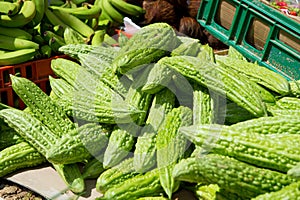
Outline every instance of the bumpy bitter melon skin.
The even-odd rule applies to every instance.
[[[291,91],[291,96],[293,96],[299,98],[300,98],[300,80],[296,80],[298,81],[289,81],[289,83]]]
[[[262,167],[284,172],[286,172],[300,161],[298,145],[300,139],[300,135],[291,134],[287,135],[287,134],[278,135],[262,134],[250,132],[241,132],[232,130],[227,126],[215,124],[200,125],[185,127],[181,127],[180,130],[188,139],[197,145],[202,146],[206,151],[220,154],[230,156],[248,163]]]
[[[157,132],[165,117],[167,113],[168,113],[174,108],[175,104],[175,96],[170,90],[166,88],[156,94],[149,110],[149,114],[146,121],[146,125],[141,129],[141,132],[137,139],[135,146],[134,155],[134,166],[137,172],[144,172],[150,169],[155,166],[156,162],[156,140]]]
[[[281,200],[285,199],[294,200],[298,200],[300,196],[300,182],[298,181],[296,182],[289,184],[291,185],[286,186],[281,189],[277,191],[263,194],[259,195],[256,197],[251,200],[271,200],[269,199],[276,200]]]
[[[117,92],[123,97],[124,97],[128,90],[128,88],[126,84],[128,80],[125,76],[120,79],[117,74],[112,68],[111,66],[111,62],[107,61],[104,59],[100,57],[100,58],[94,55],[88,54],[79,54],[78,56],[82,67],[92,74],[99,80],[100,80],[108,86]]]
[[[289,83],[284,77],[273,71],[265,67],[261,66],[257,65],[259,64],[249,62],[246,60],[239,59],[235,59],[230,57],[224,57],[218,57],[224,59],[219,59],[216,61],[224,64],[236,70],[240,73],[244,74],[252,80],[259,84],[260,84],[273,91],[277,93],[282,95],[286,95],[290,93],[290,87]]]
[[[57,164],[69,164],[78,162],[82,162],[92,157],[92,156],[97,157],[103,150],[107,145],[108,141],[108,137],[105,131],[102,126],[94,123],[88,123],[81,126],[77,129],[69,133],[64,135],[59,139],[56,142],[48,151],[46,155],[48,161]]]
[[[117,164],[127,156],[130,152],[130,151],[134,146],[136,139],[136,137],[140,134],[140,130],[145,121],[147,114],[153,98],[152,95],[141,91],[141,86],[144,80],[144,77],[148,75],[149,70],[149,66],[147,65],[138,76],[133,78],[133,84],[129,88],[124,100],[127,103],[134,106],[142,111],[136,119],[132,120],[132,122],[127,124],[119,125],[120,130],[117,130],[117,132],[113,132],[109,139],[109,143],[104,155],[104,166],[106,167],[113,166]]]
[[[156,62],[149,73],[148,78],[147,76],[146,81],[142,88],[142,91],[152,94],[154,94],[158,92],[169,85],[169,84],[172,80],[172,76],[176,73],[172,69],[165,65],[162,65]]]
[[[100,57],[106,60],[107,61],[111,62],[117,54],[118,50],[118,49],[111,47],[107,46],[94,46],[86,44],[66,44],[68,45],[61,46],[59,49],[59,51],[73,58],[78,59],[78,55],[81,54],[87,54],[92,55],[96,57]]]
[[[38,152],[45,156],[47,151],[51,148],[51,146],[60,138],[56,135],[46,126],[40,121],[30,114],[24,111],[12,108],[7,108],[9,109],[4,109],[0,111],[0,117],[3,118],[6,123],[17,132],[22,137],[30,144],[35,148],[36,148]]]
[[[187,55],[192,56],[197,56],[198,54],[201,50],[201,46],[202,46],[199,41],[200,40],[195,39],[191,39],[191,41],[187,41],[183,42],[176,48],[171,52],[171,56]],[[181,37],[178,38],[181,39]]]
[[[173,167],[179,160],[183,158],[185,152],[188,146],[188,142],[184,135],[178,131],[181,126],[187,126],[192,124],[192,110],[189,108],[184,106],[180,106],[174,109],[167,114],[163,123],[158,130],[156,143],[157,151],[157,166],[159,170],[160,181],[162,186],[170,199],[175,188],[176,189],[178,182],[175,181],[171,175]]]
[[[104,156],[103,164],[104,168],[107,168],[112,167],[118,164],[128,156],[135,143],[135,138],[129,131],[117,128],[113,130],[109,138],[107,148],[105,149]]]
[[[267,116],[266,106],[263,102],[261,97],[257,91],[252,87],[253,83],[248,80],[245,76],[237,73],[233,70],[226,69],[219,66],[212,62],[202,62],[199,58],[188,56],[176,56],[174,57],[165,57],[159,60],[157,63],[165,65],[177,71],[186,77],[196,82],[214,92],[231,100],[255,115],[255,116],[259,117],[263,116]]]
[[[56,74],[70,84],[74,89],[68,92],[65,89],[65,94],[63,98],[69,107],[68,109],[73,117],[79,120],[84,120],[92,122],[110,123],[115,124],[116,122],[121,123],[126,123],[130,122],[132,118],[139,117],[141,111],[137,109],[133,106],[129,104],[124,102],[122,97],[118,93],[108,86],[101,81],[96,78],[89,72],[83,67],[77,63],[66,59],[58,59],[60,58],[51,61],[51,67]]]
[[[138,66],[145,64],[154,62],[158,60],[162,57],[167,55],[181,43],[177,37],[172,27],[166,23],[155,23],[146,26],[142,28],[129,39],[126,43],[120,50],[113,62],[113,66],[122,74],[124,74],[130,70]]]
[[[133,164],[133,159],[132,157],[124,160],[117,165],[104,171],[97,179],[96,182],[96,190],[99,192],[104,193],[110,188],[116,185],[120,184],[126,180],[139,174],[135,171]]]
[[[104,194],[104,199],[111,200],[125,200],[138,199],[136,198],[152,195],[159,195],[163,190],[161,186],[159,177],[159,173],[157,169],[152,169],[154,170],[149,171],[144,174],[141,174],[128,179],[121,183],[107,190]]]
[[[277,100],[275,105],[269,105],[267,106],[268,112],[269,112],[274,116],[283,116],[288,115],[286,116],[292,115],[299,116],[300,114],[300,99],[295,97],[283,97]]]
[[[194,88],[193,95],[193,124],[210,124],[215,122],[214,116],[216,115],[215,112],[217,109],[213,107],[217,105],[217,104],[213,102],[215,101],[209,93],[209,91],[205,88],[197,84],[196,84],[192,87]]]
[[[99,157],[96,158],[96,157],[91,158],[84,166],[82,170],[82,177],[85,179],[97,179],[99,177],[101,173],[105,171],[104,167],[103,166],[103,156]]]
[[[172,175],[177,180],[195,183],[202,182],[200,183],[218,184],[220,188],[238,195],[244,199],[248,199],[267,192],[277,191],[286,186],[296,181],[296,180],[283,173],[253,166],[234,159],[230,157],[214,154],[206,154],[201,157],[195,158],[189,158],[181,160],[178,164],[175,165]]]
[[[248,132],[266,134],[299,134],[300,130],[300,116],[291,114],[288,114],[284,116],[285,117],[278,115],[280,116],[274,116],[255,118],[241,122],[239,122],[230,126],[232,130],[242,132]]]
[[[9,127],[2,129],[1,127],[0,132],[0,150],[5,149],[5,148],[15,144],[17,144],[24,141],[24,139],[13,129]]]
[[[40,165],[41,164],[46,162],[46,160],[44,156],[40,154],[37,150],[28,143],[24,141],[17,144],[12,145],[0,151],[0,177],[2,177],[8,174],[20,169],[27,168]]]
[[[44,124],[49,127],[51,131],[60,137],[62,134],[66,133],[75,128],[74,124],[68,117],[64,111],[44,92],[33,82],[26,78],[11,75],[10,77],[12,82],[12,88],[22,100],[26,104],[30,110],[31,114],[41,121]]]

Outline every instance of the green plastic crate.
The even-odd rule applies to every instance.
[[[197,21],[213,35],[224,43],[234,47],[248,59],[261,65],[273,70],[282,75],[288,80],[300,80],[300,22],[285,15],[279,11],[260,1],[256,0],[251,1],[247,0],[202,0],[198,12]]]

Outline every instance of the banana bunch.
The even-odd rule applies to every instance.
[[[0,66],[16,64],[34,59],[48,58],[54,55],[61,54],[59,48],[67,44],[78,44],[82,43],[94,45],[101,45],[103,42],[112,43],[116,41],[110,36],[116,27],[121,25],[125,16],[132,18],[137,18],[144,14],[143,8],[129,3],[123,0],[97,0],[93,1],[83,0],[0,0]]]
[[[131,4],[123,0],[95,0],[94,5],[98,5],[101,9],[102,10],[101,14],[99,18],[99,23],[97,24],[101,25],[109,23],[113,26],[118,26],[122,24],[123,22],[123,18],[125,17],[134,18],[138,18],[143,15],[145,11],[144,11],[142,7]]]
[[[4,1],[0,1],[0,66],[5,65],[11,65],[20,63],[28,61],[34,59],[38,52],[40,45],[32,40],[32,34],[26,30],[35,26],[40,23],[44,15],[44,11],[48,4],[47,0],[8,0]]]
[[[64,1],[60,0],[4,0],[6,1],[0,0],[0,66],[7,65],[11,65],[20,63],[35,59],[50,57],[54,54],[59,54],[58,48],[69,43],[87,43],[88,41],[94,33],[94,29],[89,25],[90,21],[97,20],[93,23],[98,24],[98,18],[100,14],[101,10],[98,6],[94,6],[86,3],[86,0],[68,0]]]

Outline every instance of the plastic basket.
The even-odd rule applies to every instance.
[[[11,82],[9,76],[11,74],[16,75],[27,78],[32,81],[40,87],[45,93],[49,94],[51,89],[49,82],[49,75],[55,76],[51,68],[51,60],[57,58],[69,58],[65,55],[56,56],[46,59],[42,59],[23,63],[9,66],[0,66],[0,98],[1,102],[9,106],[16,107],[14,108],[24,109],[25,107],[24,103],[20,100],[13,90],[11,86]]]
[[[300,22],[283,14],[279,11],[260,1],[256,0],[252,1],[242,0],[202,0],[198,11],[197,20],[198,22],[217,38],[226,44],[234,47],[248,59],[279,73],[288,80],[300,80]]]

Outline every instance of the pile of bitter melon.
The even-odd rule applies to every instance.
[[[143,16],[144,12],[143,8],[135,5],[130,4],[122,0],[104,0],[98,1],[76,0],[8,0],[4,1],[0,1],[0,66],[18,64],[35,59],[48,58],[53,55],[62,54],[57,50],[62,46],[68,44],[85,44],[98,45],[104,41],[109,42],[113,39],[110,36],[114,28],[121,25],[125,16],[135,19]]]
[[[123,38],[119,42],[119,48],[106,45],[94,46],[83,44],[72,44],[63,46],[59,49],[76,60],[58,58],[52,61],[51,67],[57,77],[50,77],[51,94],[47,95],[28,79],[11,75],[12,88],[28,107],[24,111],[3,106],[0,115],[2,122],[1,130],[0,177],[15,172],[20,169],[47,163],[51,164],[73,192],[81,195],[86,191],[84,179],[96,179],[96,188],[102,195],[99,199],[121,200],[128,199],[171,199],[173,194],[181,188],[191,190],[198,199],[293,199],[300,196],[299,182],[300,140],[300,81],[288,81],[273,71],[249,62],[240,54],[231,47],[227,56],[216,55],[209,46],[200,44],[198,40],[176,35],[172,27],[164,23],[155,23],[144,27],[129,39]]]

